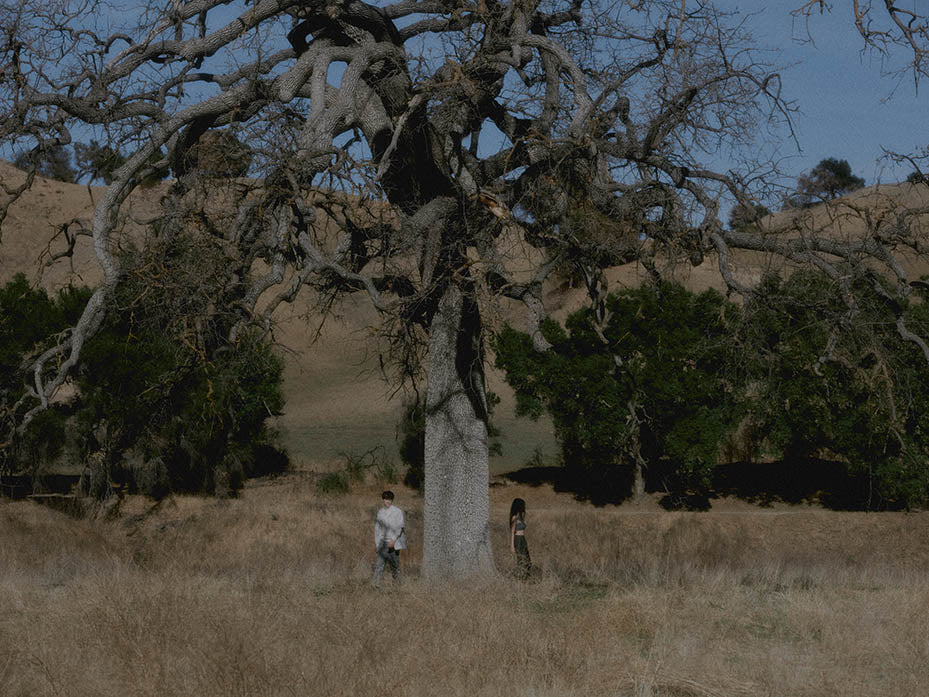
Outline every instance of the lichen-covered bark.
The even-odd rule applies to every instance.
[[[483,367],[480,339],[481,327],[477,306],[467,290],[452,284],[445,289],[432,322],[429,343],[429,379],[426,410],[424,531],[423,576],[430,579],[460,578],[494,572],[489,533],[488,449]]]

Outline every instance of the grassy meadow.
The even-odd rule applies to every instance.
[[[373,555],[372,526],[380,485],[369,481],[343,496],[318,495],[313,472],[299,472],[250,483],[237,499],[215,500],[176,496],[159,503],[129,497],[107,515],[77,519],[33,503],[0,500],[0,693],[7,697],[69,696],[390,695],[604,695],[631,696],[924,697],[929,685],[929,513],[836,513],[805,507],[758,508],[723,500],[707,513],[668,513],[651,501],[599,509],[543,487],[500,484],[491,488],[494,542],[499,578],[437,586],[420,580],[422,501],[412,492],[395,486],[413,544],[402,560],[406,581],[395,587],[388,575],[379,591],[369,587]],[[528,500],[528,538],[536,569],[529,583],[512,579],[505,516],[514,495]]]
[[[159,502],[127,497],[118,509],[80,520],[30,502],[0,501],[0,697],[428,696],[807,697],[926,697],[929,693],[929,513],[838,513],[805,506],[756,507],[736,501],[716,501],[708,513],[665,512],[653,501],[599,509],[548,488],[500,484],[491,488],[494,546],[500,576],[478,582],[435,586],[420,580],[422,501],[415,493],[393,485],[407,518],[411,549],[403,555],[404,585],[371,589],[372,525],[381,486],[371,480],[344,496],[320,495],[315,487],[320,473],[302,469],[274,479],[251,481],[237,499],[216,500],[177,496]],[[396,423],[403,407],[379,375],[379,351],[368,340],[378,320],[367,304],[349,302],[321,328],[307,317],[313,304],[304,299],[275,313],[275,338],[286,348],[285,413],[274,421],[293,460],[330,465],[379,446],[394,460]],[[39,178],[33,188],[10,207],[0,252],[0,282],[25,269],[37,282],[36,261],[57,229],[92,212],[92,189]],[[503,400],[494,418],[504,434],[503,455],[490,463],[495,474],[541,458],[548,465],[558,457],[550,426],[512,418],[513,395],[491,369],[488,384]],[[536,568],[531,582],[515,581],[506,539],[506,514],[514,495],[528,500],[528,542]],[[101,278],[89,238],[79,237],[74,252],[42,272],[41,286],[53,292],[75,278],[94,286]],[[719,286],[718,260],[710,256],[697,268],[683,264],[668,273],[694,291]],[[559,320],[585,300],[583,288],[552,290],[545,303]],[[745,283],[781,267],[758,253],[733,256]],[[156,187],[129,198],[133,219],[157,215],[162,188]],[[645,271],[635,264],[607,271],[611,289],[638,284]],[[893,196],[923,206],[923,190],[907,185]],[[22,175],[0,160],[0,175],[11,186]],[[914,278],[925,271],[916,258],[902,262]],[[869,188],[851,196],[860,204],[880,192]],[[849,220],[841,222],[845,234],[859,229]]]

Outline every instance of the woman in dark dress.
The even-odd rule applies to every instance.
[[[525,521],[526,505],[524,500],[520,498],[515,498],[511,505],[509,523],[510,521],[510,534],[511,550],[516,556],[517,576],[522,579],[528,578],[531,570],[531,560],[525,535],[526,525]]]

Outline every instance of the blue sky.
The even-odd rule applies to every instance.
[[[862,41],[855,28],[849,2],[834,2],[832,13],[815,14],[809,23],[812,42],[808,39],[805,23],[790,14],[806,0],[769,0],[763,3],[750,0],[715,0],[715,4],[724,10],[736,13],[736,19],[744,19],[758,46],[770,49],[765,55],[770,62],[782,67],[783,95],[796,103],[800,111],[795,117],[794,125],[801,149],[785,137],[780,147],[781,170],[793,179],[827,157],[847,158],[853,171],[869,184],[902,180],[913,170],[910,165],[896,165],[881,159],[882,147],[899,152],[911,152],[929,145],[926,117],[929,112],[929,81],[918,92],[911,78],[896,80],[883,76],[880,58],[862,50]],[[912,3],[924,12],[929,10],[929,0],[897,0],[903,3]],[[901,50],[895,56],[897,68],[907,59]],[[238,12],[238,5],[228,12]],[[725,170],[728,163],[718,163]]]
[[[786,97],[796,102],[800,110],[794,124],[802,150],[798,152],[796,145],[785,141],[779,155],[789,158],[781,165],[785,171],[797,174],[809,170],[825,157],[848,159],[854,173],[864,178],[868,184],[903,180],[913,169],[911,165],[895,166],[887,161],[879,162],[883,148],[906,153],[929,146],[929,82],[922,84],[917,93],[911,74],[901,80],[883,77],[880,57],[862,51],[862,40],[855,27],[849,2],[834,2],[832,12],[811,17],[808,27],[814,43],[809,42],[805,22],[791,16],[791,11],[802,4],[804,0],[771,0],[763,4],[734,0],[716,0],[719,8],[739,12],[759,44],[777,51],[770,56],[773,63],[786,66],[781,72]],[[893,57],[894,63],[888,67],[900,67],[908,57],[901,51]],[[903,0],[921,6],[926,0]]]

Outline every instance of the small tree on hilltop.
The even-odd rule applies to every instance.
[[[788,205],[792,207],[804,207],[820,201],[831,200],[863,187],[865,183],[864,179],[852,174],[851,167],[847,160],[841,160],[834,158],[826,158],[818,163],[809,173],[802,176],[798,179],[797,193],[788,199]]]
[[[851,167],[847,160],[832,158],[828,158],[821,161],[811,171],[810,176],[812,191],[824,193],[826,197],[832,199],[863,187],[865,183],[864,179],[852,174]]]

